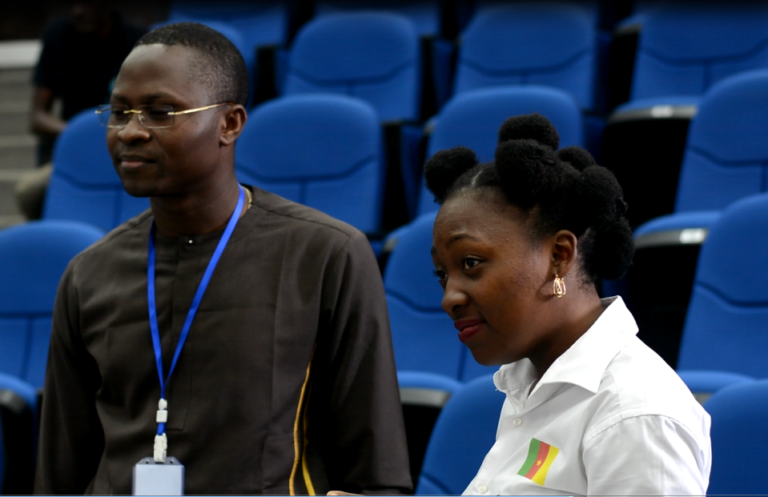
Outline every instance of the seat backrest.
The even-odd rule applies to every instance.
[[[455,95],[444,107],[438,116],[428,144],[427,156],[430,157],[439,151],[457,146],[464,146],[473,149],[481,162],[493,161],[497,140],[498,129],[508,117],[535,112],[542,114],[552,122],[560,135],[560,143],[562,147],[575,145],[583,147],[584,137],[582,116],[573,98],[564,91],[554,88],[535,86],[512,86],[473,90]],[[422,181],[418,210],[419,214],[436,211],[438,206]]]
[[[587,12],[595,26],[599,25],[601,13],[601,0],[558,0],[558,3],[563,3],[575,5],[583,9]],[[474,0],[475,8],[475,12],[497,5],[511,3],[510,0]],[[526,0],[511,0],[519,2]],[[634,5],[639,0],[635,0]]]
[[[461,495],[479,470],[485,456],[491,449],[495,440],[501,409],[505,398],[504,394],[496,390],[492,375],[485,375],[467,383],[449,399],[439,415],[430,438],[416,491],[416,495]]]
[[[413,24],[408,18],[396,14],[380,12],[360,12],[329,15],[311,20],[297,33],[289,58],[289,66],[284,89],[284,95],[294,95],[307,93],[334,93],[358,97],[370,103],[376,110],[381,121],[418,120],[420,107],[420,46],[419,37]]]
[[[170,6],[167,20],[171,22],[192,21],[216,21],[228,23],[239,30],[248,49],[243,55],[253,57],[256,49],[259,45],[276,44],[286,43],[289,20],[289,3],[284,0],[221,0],[214,2],[207,0],[174,0]]]
[[[768,69],[762,69],[738,74],[725,79],[714,85],[705,95],[691,124],[678,186],[675,208],[677,212],[700,210],[722,209],[734,201],[745,196],[768,191],[768,120],[765,115],[768,102]]]
[[[768,460],[764,448],[768,442],[768,379],[729,386],[718,391],[704,403],[704,407],[711,416],[712,468],[709,481],[708,495],[743,495],[764,493],[768,485],[768,474],[765,470]]]
[[[237,175],[241,181],[260,187],[291,200],[310,206],[348,223],[365,232],[372,233],[379,231],[383,198],[384,166],[382,158],[381,131],[374,108],[362,100],[341,95],[322,95],[318,94],[278,98],[259,106],[250,115],[242,135],[239,139],[236,160]]]
[[[555,87],[570,93],[581,109],[592,109],[595,101],[596,41],[594,22],[585,8],[572,3],[532,2],[517,2],[489,7],[478,11],[461,35],[454,93],[491,86],[512,85],[539,85]]]
[[[434,36],[440,34],[441,12],[441,2],[434,0],[318,0],[315,4],[315,16],[320,17],[332,14],[355,11],[385,11],[403,15],[411,20],[420,36]]]
[[[52,220],[75,220],[89,223],[108,231],[125,221],[149,208],[149,199],[132,197],[126,193],[114,168],[105,143],[106,129],[99,124],[97,115],[90,109],[82,112],[72,118],[63,132],[57,139],[53,152],[53,171],[48,188],[42,218]]]
[[[0,371],[22,378],[36,387],[42,387],[46,365],[53,307],[59,281],[68,263],[73,257],[103,236],[103,232],[88,224],[72,221],[36,221],[10,227],[0,231],[0,344]]]
[[[432,246],[432,231],[435,215],[431,213],[413,220],[406,228],[399,230],[400,235],[387,263],[383,277],[389,313],[396,364],[399,371],[422,371],[440,374],[460,381],[465,346],[459,341],[452,320],[443,310],[441,304],[443,292],[436,277],[430,251]]]
[[[768,261],[762,256],[768,243],[768,194],[758,194],[738,201],[723,211],[722,215],[711,228],[700,252],[692,296],[688,310],[681,345],[678,370],[716,370],[740,373],[758,378],[768,377],[768,362],[765,358],[768,347],[768,287],[763,286],[761,275],[768,272]]]
[[[631,94],[632,99],[649,98],[663,96],[697,96],[702,94],[716,82],[730,75],[747,70],[768,66],[768,6],[763,2],[675,2],[657,6],[648,12],[639,38]]]

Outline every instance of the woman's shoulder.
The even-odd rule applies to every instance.
[[[657,354],[635,336],[614,358],[606,369],[594,401],[599,402],[592,428],[599,431],[624,420],[641,416],[649,416],[664,417],[696,431],[708,415],[676,372]]]

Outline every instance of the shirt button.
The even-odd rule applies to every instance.
[[[489,490],[487,485],[483,484],[482,484],[477,487],[478,492],[482,494],[486,494],[488,491]]]
[[[513,423],[515,426],[519,426],[521,425],[523,421],[522,419],[518,417],[513,419]]]

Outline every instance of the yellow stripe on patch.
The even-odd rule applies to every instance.
[[[558,447],[550,446],[547,456],[545,460],[542,465],[536,473],[531,479],[534,482],[542,486],[543,486],[549,469],[552,463],[559,452]]]
[[[302,469],[304,481],[308,492],[308,495],[312,496],[316,495],[313,484],[311,480],[311,476],[307,464],[307,447],[308,443],[307,432],[307,409],[305,406],[304,415],[304,423],[303,421],[304,429],[304,445],[302,453]]]
[[[294,426],[294,462],[289,480],[289,495],[294,496],[296,495],[294,481],[300,460],[299,435],[299,423],[300,423],[305,392],[309,379],[311,366],[316,346],[315,343],[306,371],[305,379],[302,386]]]

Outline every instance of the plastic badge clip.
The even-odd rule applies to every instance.
[[[156,435],[154,443],[154,462],[161,463],[165,462],[167,451],[167,438],[165,432],[161,435]]]

